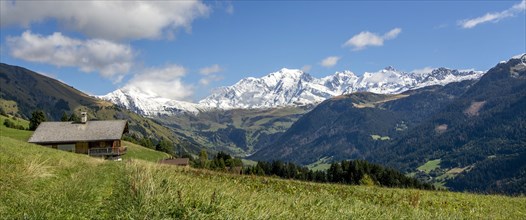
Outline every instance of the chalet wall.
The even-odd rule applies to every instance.
[[[74,152],[84,154],[88,154],[88,150],[89,146],[88,142],[77,142],[75,145],[76,151]]]

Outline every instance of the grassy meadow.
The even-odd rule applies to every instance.
[[[417,168],[419,170],[424,172],[428,174],[433,170],[437,168],[440,168],[440,165],[441,159],[437,159],[435,160],[431,160],[427,162],[423,165]]]
[[[419,219],[451,218],[456,219],[470,218],[511,219],[526,219],[526,198],[432,191],[312,183],[253,176],[244,176],[159,164],[148,161],[147,157],[140,159],[129,157],[123,161],[107,161],[82,155],[59,151],[31,144],[1,135],[0,151],[0,218],[9,219],[120,219],[124,218],[149,219],[173,218],[180,219],[336,219],[365,218],[398,219],[402,218]]]
[[[26,141],[29,139],[32,134],[32,131],[15,129],[6,127],[4,125],[5,120],[8,119],[17,125],[21,125],[26,128],[30,127],[29,126],[29,121],[23,119],[10,117],[7,117],[3,115],[0,115],[0,138],[7,137],[11,137],[19,140]]]
[[[126,141],[122,141],[122,145],[127,147],[127,151],[125,155],[122,156],[123,160],[132,159],[137,159],[154,162],[157,162],[162,159],[169,158],[170,156],[169,154],[151,149],[135,144]]]

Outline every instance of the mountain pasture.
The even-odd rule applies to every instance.
[[[346,219],[350,218],[381,219],[405,218],[418,219],[451,218],[455,219],[474,218],[521,219],[526,218],[526,198],[436,191],[429,191],[332,184],[322,184],[253,176],[243,176],[190,168],[184,168],[134,159],[126,159],[122,161],[107,161],[82,155],[55,150],[27,143],[1,135],[0,152],[1,169],[0,178],[0,215],[7,219],[27,218],[32,219],[52,218],[61,219],[117,219],[124,218],[157,219],[166,218],[189,219]]]

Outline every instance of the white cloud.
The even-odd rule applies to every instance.
[[[395,28],[391,30],[385,34],[384,34],[383,38],[384,40],[388,40],[396,38],[401,32],[401,28]]]
[[[134,52],[129,45],[118,44],[105,40],[99,39],[81,40],[67,37],[58,32],[48,36],[42,36],[37,34],[33,34],[29,31],[25,31],[21,36],[7,38],[7,42],[11,56],[28,61],[50,64],[58,66],[77,67],[84,72],[90,72],[97,71],[104,77],[118,81],[129,71],[132,65],[134,56]]]
[[[424,68],[412,70],[411,72],[413,73],[422,74],[426,73],[430,73],[436,68],[430,67],[424,67]]]
[[[462,72],[470,72],[477,71],[473,68],[468,68],[470,69],[460,69],[457,71]]]
[[[223,78],[222,76],[214,75],[211,75],[204,77],[199,80],[199,84],[204,85],[202,86],[207,86],[212,82],[216,81],[220,81],[224,79]]]
[[[199,80],[199,84],[206,86],[215,81],[219,81],[223,79],[224,78],[215,74],[216,73],[221,72],[224,70],[218,64],[214,64],[214,65],[207,67],[201,68],[199,71],[200,74],[206,76]]]
[[[196,18],[208,16],[211,10],[208,6],[199,1],[186,0],[188,1],[37,1],[0,1],[0,26],[19,25],[28,28],[31,24],[51,19],[55,19],[59,25],[69,29],[79,31],[91,37],[116,40],[123,39],[153,39],[163,37],[172,37],[175,31],[181,28],[191,31],[191,24]]]
[[[304,66],[300,69],[304,72],[309,72],[312,68],[312,66],[310,65],[306,65]]]
[[[229,14],[232,15],[234,12],[234,7],[232,3],[230,1],[226,7],[225,11]]]
[[[341,57],[334,56],[330,56],[326,58],[321,61],[321,65],[325,67],[331,67],[335,65],[336,65],[340,58]]]
[[[401,33],[402,29],[400,28],[395,28],[381,36],[375,33],[367,32],[369,31],[364,31],[354,36],[345,42],[343,46],[345,47],[349,46],[354,48],[355,51],[363,49],[367,47],[368,46],[382,46],[385,40],[390,40],[395,38]]]
[[[201,68],[199,71],[200,74],[204,75],[208,75],[216,73],[223,71],[223,70],[218,64],[214,64],[214,65],[207,67]]]
[[[153,97],[159,97],[177,100],[187,100],[193,93],[194,88],[190,85],[186,85],[182,80],[186,73],[186,69],[184,67],[177,65],[169,65],[163,68],[154,68],[148,69],[140,73],[134,75],[123,88],[134,88],[139,90],[143,93]]]
[[[450,25],[443,23],[445,24],[441,24],[433,27],[433,29],[441,29],[446,28]]]
[[[477,25],[489,22],[493,22],[496,23],[505,18],[514,16],[519,13],[524,12],[526,9],[526,0],[522,0],[521,2],[514,5],[510,8],[501,12],[487,13],[485,15],[478,17],[475,18],[462,20],[458,22],[458,25],[462,27],[463,28],[468,29],[476,27]]]

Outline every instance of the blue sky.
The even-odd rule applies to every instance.
[[[208,95],[213,88],[230,85],[248,76],[260,77],[285,67],[303,69],[316,77],[326,76],[337,71],[350,70],[358,75],[379,70],[390,65],[405,71],[436,67],[487,70],[499,62],[526,51],[526,18],[524,1],[291,1],[224,1],[96,2],[85,1],[31,2],[1,1],[0,62],[24,67],[58,79],[82,91],[95,95],[102,95],[122,87],[132,86],[156,95],[179,100],[196,101]]]

